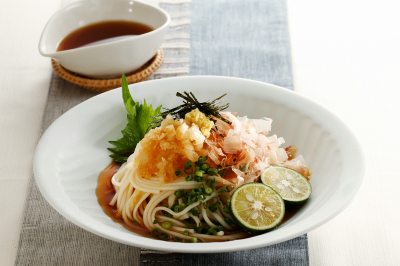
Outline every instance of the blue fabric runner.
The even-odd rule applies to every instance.
[[[293,90],[293,84],[289,37],[288,33],[286,0],[216,0],[212,1],[192,0],[190,47],[190,75],[216,75],[240,77],[262,81],[288,88]],[[234,265],[309,265],[309,255],[307,234],[276,245],[258,249],[227,253],[213,254],[184,254],[170,253],[141,255],[141,265],[159,265],[163,263],[188,266],[201,265],[213,266]]]
[[[218,0],[212,1],[192,0],[190,50],[190,75],[215,75],[239,77],[267,82],[293,90],[293,84],[290,45],[288,30],[286,0]]]

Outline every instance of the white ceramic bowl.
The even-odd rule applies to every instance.
[[[266,83],[236,78],[205,76],[193,76],[155,80],[131,85],[130,90],[135,101],[146,101],[154,106],[162,105],[169,108],[181,104],[181,99],[174,96],[176,92],[191,91],[202,101],[214,99],[224,93],[229,93],[222,101],[230,103],[229,110],[238,112],[240,116],[246,115],[251,118],[269,117],[273,118],[272,133],[285,138],[286,144],[299,147],[298,154],[302,154],[313,173],[310,181],[313,188],[313,194],[303,207],[289,220],[272,232],[245,239],[221,243],[199,243],[194,245],[186,243],[169,243],[136,235],[113,222],[102,210],[97,201],[95,191],[98,175],[111,162],[107,149],[109,140],[115,140],[121,136],[120,132],[126,125],[126,111],[123,104],[121,89],[113,90],[94,97],[68,111],[53,123],[45,133],[39,143],[34,158],[34,172],[37,184],[47,201],[62,215],[82,228],[109,239],[130,245],[152,249],[177,252],[206,252],[210,253],[242,250],[272,245],[304,234],[327,222],[346,208],[354,198],[361,186],[365,174],[366,162],[362,148],[356,136],[342,120],[321,105],[295,92]]]
[[[62,66],[71,71],[88,77],[104,79],[120,77],[122,73],[128,73],[137,70],[154,56],[162,43],[170,22],[170,17],[166,12],[159,8],[148,4],[136,1],[110,0],[102,0],[90,1],[87,0],[75,2],[62,8],[53,15],[44,28],[39,44],[39,51],[44,56],[51,57],[61,64]],[[138,22],[149,26],[156,29],[148,33],[108,43],[57,52],[58,44],[71,32],[86,25],[106,20],[122,20]]]

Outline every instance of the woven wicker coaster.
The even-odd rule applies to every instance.
[[[86,89],[92,90],[98,92],[103,92],[117,88],[121,86],[121,78],[111,79],[93,79],[79,75],[68,70],[63,67],[57,62],[52,58],[52,66],[55,72],[62,78],[67,81],[77,85]],[[144,81],[154,72],[162,65],[164,58],[164,54],[162,48],[157,51],[156,55],[138,70],[133,73],[126,74],[128,84],[131,84],[139,82]]]

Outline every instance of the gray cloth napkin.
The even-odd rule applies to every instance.
[[[290,44],[288,36],[285,0],[273,0],[241,1],[235,0],[219,1],[161,0],[160,6],[172,15],[171,26],[163,45],[165,56],[164,64],[151,78],[160,78],[190,74],[195,75],[205,74],[235,76],[265,81],[292,89],[292,79],[290,57]],[[158,265],[162,263],[173,265],[308,265],[308,244],[306,235],[280,244],[260,249],[229,253],[215,254],[186,254],[159,252],[132,247],[105,239],[84,230],[68,221],[51,208],[41,194],[32,176],[30,182],[15,265]],[[82,89],[63,80],[54,74],[51,82],[42,127],[42,134],[54,120],[76,105],[96,95],[96,93]]]

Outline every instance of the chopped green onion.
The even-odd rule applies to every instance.
[[[175,193],[174,193],[177,198],[179,199],[184,197],[186,193],[184,193],[186,192],[182,189],[175,191]]]
[[[199,168],[204,171],[204,170],[208,170],[206,169],[208,168],[206,164],[204,164]]]
[[[188,204],[189,205],[191,205],[193,202],[192,197],[189,196],[184,198],[184,202]]]
[[[182,238],[178,237],[174,237],[173,240],[176,242],[182,242],[183,241]]]
[[[192,191],[192,193],[196,195],[200,195],[202,191],[200,188],[194,188]]]
[[[191,168],[187,168],[189,169],[184,169],[184,172],[187,174],[192,174],[193,173],[193,169]]]
[[[169,240],[170,239],[170,235],[164,232],[161,232],[159,235],[160,239],[165,240]]]
[[[233,223],[233,221],[229,218],[227,217],[223,220],[226,220],[224,221],[230,225],[234,224]]]
[[[211,175],[215,175],[219,173],[217,172],[220,171],[216,168],[208,168],[207,173],[207,174]]]
[[[244,172],[248,170],[248,164],[247,164],[243,166],[239,166],[239,170]]]
[[[205,177],[203,176],[195,176],[195,181],[200,182],[204,182],[205,181]]]
[[[189,233],[186,229],[184,232],[184,235],[188,236],[189,234]]]
[[[180,210],[178,205],[177,204],[174,208],[174,212],[179,212]]]
[[[204,161],[206,161],[210,158],[207,156],[206,156],[204,157]]]
[[[162,223],[162,227],[168,229],[166,228],[170,228],[172,226],[171,222],[167,221],[165,221]]]
[[[193,210],[192,213],[192,215],[197,216],[198,216],[202,213],[201,212],[200,210]]]
[[[205,185],[204,184],[200,184],[199,187],[200,188],[205,188]]]
[[[230,192],[234,189],[234,185],[231,184],[226,187],[226,188],[228,192]]]
[[[184,171],[186,174],[190,174],[193,173],[192,162],[193,161],[189,161],[185,163],[184,167]]]
[[[205,222],[200,222],[199,226],[202,227],[208,227],[208,224]]]
[[[205,194],[209,196],[209,194],[210,196],[213,192],[212,188],[208,187],[206,187],[205,190]]]
[[[165,217],[170,217],[171,219],[172,215],[173,214],[171,214],[166,211],[162,210],[162,215],[167,216]]]
[[[198,170],[198,171],[195,172],[195,176],[197,176],[202,177],[203,175],[203,171]]]
[[[215,185],[215,178],[213,179],[208,179],[206,182],[208,186],[212,189],[214,189]]]
[[[198,167],[197,165],[195,168],[195,171],[199,171],[200,169],[199,165]]]
[[[224,229],[224,227],[222,226],[217,226],[216,229],[217,232],[225,230]]]
[[[154,237],[159,237],[160,233],[160,229],[158,228],[154,228],[153,230],[152,228],[151,235]]]
[[[192,168],[192,164],[193,166],[192,161],[189,160],[189,161],[185,163],[184,168],[185,169],[187,169]]]
[[[185,203],[181,203],[179,206],[179,208],[180,210],[184,210],[187,206]]]
[[[222,177],[224,176],[225,172],[225,170],[223,169],[219,171],[218,170],[218,174]]]
[[[157,224],[158,222],[156,218],[153,222],[153,224]]]
[[[224,193],[228,191],[226,188],[222,188],[216,191],[219,193],[219,194]]]
[[[217,202],[213,204],[212,204],[208,207],[211,212],[215,212],[217,210],[220,203],[221,202]]]
[[[189,174],[188,175],[185,179],[187,181],[192,181],[193,180],[193,176],[191,173]]]
[[[183,173],[182,172],[180,169],[178,169],[175,171],[175,175],[178,177],[182,176]]]
[[[226,205],[225,207],[224,205],[223,210],[225,213],[229,213],[229,209]]]
[[[207,234],[210,235],[215,235],[216,233],[215,228],[214,230],[214,226],[212,226],[208,229]]]
[[[199,166],[200,166],[204,164],[204,158],[205,157],[201,156],[199,157],[197,162]]]
[[[197,238],[192,238],[189,240],[193,243],[197,243]]]

